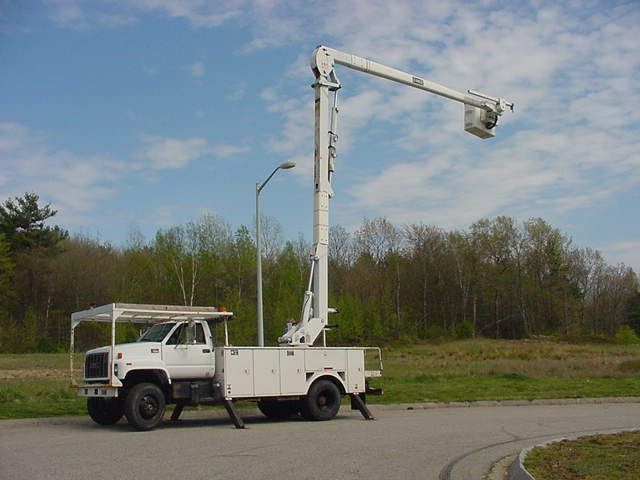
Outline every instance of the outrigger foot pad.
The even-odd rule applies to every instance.
[[[375,418],[372,414],[359,394],[350,394],[352,406],[359,410],[364,418],[367,420],[375,420]]]
[[[185,405],[181,403],[177,403],[175,406],[171,416],[171,421],[178,421]]]
[[[232,420],[234,424],[237,429],[244,429],[245,425],[242,419],[235,408],[232,401],[223,398],[223,404],[227,412]]]

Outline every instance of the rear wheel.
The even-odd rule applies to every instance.
[[[284,401],[262,400],[257,403],[259,409],[266,417],[274,419],[287,419],[298,413],[299,407],[298,401]]]
[[[118,422],[122,417],[124,413],[123,399],[118,398],[91,397],[87,399],[87,408],[89,415],[94,422],[101,425],[112,425]]]
[[[134,386],[129,392],[126,399],[124,412],[130,425],[139,430],[150,430],[159,425],[162,420],[165,409],[165,399],[164,394],[160,388],[156,385],[151,383],[142,383]]]
[[[322,421],[330,420],[335,417],[339,410],[341,401],[341,393],[337,386],[332,382],[328,380],[317,380],[310,388],[306,397],[301,402],[301,412],[304,418],[309,420]]]

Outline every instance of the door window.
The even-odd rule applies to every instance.
[[[195,325],[195,335],[188,335],[189,326],[188,323],[182,323],[174,331],[166,342],[167,345],[186,344],[204,344],[206,343],[204,331],[202,324],[197,322]]]
[[[197,322],[196,327],[195,343],[200,344],[206,344],[204,330],[202,324]]]

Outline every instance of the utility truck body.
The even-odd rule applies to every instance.
[[[256,401],[263,414],[275,418],[285,418],[300,414],[309,420],[329,420],[337,414],[342,396],[349,395],[366,418],[373,418],[364,403],[365,393],[380,393],[368,387],[368,378],[380,375],[382,365],[379,349],[368,347],[318,347],[296,346],[274,347],[229,346],[227,321],[233,318],[231,312],[220,312],[211,307],[185,307],[157,305],[110,304],[72,314],[71,343],[73,347],[75,329],[83,320],[112,323],[112,345],[88,350],[85,355],[82,384],[75,383],[72,351],[70,358],[71,381],[80,396],[87,397],[89,415],[99,424],[112,425],[125,415],[133,427],[142,430],[152,429],[161,422],[166,404],[176,404],[171,420],[177,420],[185,405],[224,405],[238,428],[244,424],[233,405],[236,400]],[[153,324],[135,343],[115,344],[115,325],[122,322],[145,323]],[[365,370],[365,353],[373,349],[380,362],[376,370]],[[224,323],[224,344],[216,347],[211,325]]]
[[[222,347],[215,350],[216,365],[221,366],[216,372],[215,380],[223,386],[225,395],[235,399],[273,396],[306,395],[310,385],[319,378],[327,378],[334,382],[344,393],[355,394],[365,393],[366,372],[364,366],[364,348],[353,347],[349,348],[335,347],[292,348],[288,347]]]

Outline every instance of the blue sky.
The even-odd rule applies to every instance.
[[[264,179],[276,165],[285,160],[297,161],[296,169],[279,173],[264,192],[263,211],[281,222],[286,238],[311,237],[313,125],[313,77],[307,63],[315,46],[321,43],[415,73],[461,91],[472,88],[515,101],[516,113],[504,115],[495,139],[482,141],[462,131],[463,106],[400,85],[342,69],[340,136],[331,220],[352,229],[365,217],[385,216],[395,223],[422,222],[462,229],[481,217],[510,214],[522,220],[540,215],[572,237],[577,245],[600,248],[610,262],[624,262],[640,270],[640,5],[636,2],[527,2],[479,1],[470,6],[463,1],[323,2],[130,0],[0,1],[0,198],[34,191],[59,210],[56,221],[69,229],[122,245],[134,229],[151,238],[157,229],[196,219],[205,212],[219,214],[234,226],[253,224],[255,182]]]

